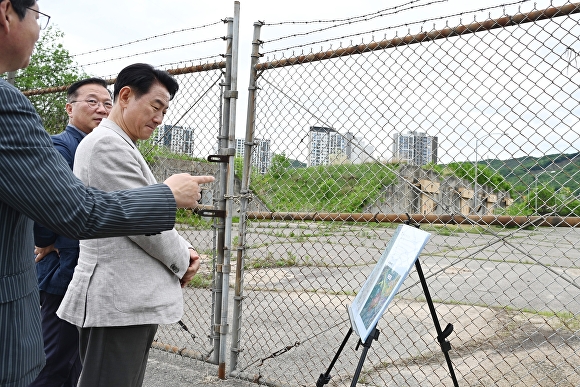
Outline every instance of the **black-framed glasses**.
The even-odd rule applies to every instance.
[[[72,101],[69,103],[83,102],[87,103],[88,106],[93,109],[97,109],[99,105],[102,105],[104,109],[108,112],[112,109],[113,105],[112,103],[108,101],[104,102],[101,102],[95,99],[88,99],[84,100],[80,100]]]
[[[50,16],[33,8],[27,7],[26,8],[35,12],[38,14],[37,22],[41,30],[45,29],[48,25],[50,20]]]

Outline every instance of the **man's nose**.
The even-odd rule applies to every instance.
[[[156,114],[155,115],[153,118],[154,123],[157,123],[155,124],[160,125],[162,123],[164,115],[164,114],[160,112]]]
[[[99,102],[97,106],[96,112],[99,112],[97,113],[108,115],[109,111],[107,110],[102,102]]]

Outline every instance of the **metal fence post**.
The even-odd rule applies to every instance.
[[[231,252],[232,219],[234,195],[234,175],[236,102],[238,93],[237,88],[237,67],[239,36],[239,3],[237,0],[234,4],[234,18],[227,18],[228,27],[226,61],[226,74],[224,96],[224,123],[223,130],[220,136],[220,155],[228,157],[228,163],[221,163],[220,178],[225,184],[224,198],[221,202],[226,212],[224,223],[223,250],[223,264],[218,269],[221,273],[221,307],[219,332],[218,359],[218,375],[219,379],[225,379],[226,346],[228,330],[228,316],[227,309],[229,293],[229,282],[231,267],[230,261]]]
[[[15,84],[15,80],[17,72],[18,71],[9,71],[11,72],[7,72],[7,77],[6,79],[9,84],[13,85]]]
[[[252,47],[250,71],[250,76],[247,109],[246,130],[242,180],[240,192],[240,203],[239,234],[237,251],[236,272],[234,292],[234,303],[232,323],[232,339],[230,359],[230,373],[236,371],[240,349],[241,322],[243,299],[243,271],[245,251],[247,218],[247,207],[249,200],[249,185],[251,170],[252,151],[254,138],[256,86],[257,72],[254,66],[259,62],[260,29],[264,22],[256,22],[254,25],[254,31],[252,43]]]
[[[227,334],[227,294],[225,305],[223,292],[229,288],[223,284],[229,282],[229,250],[225,247],[231,243],[226,241],[226,219],[218,217],[216,222],[217,234],[216,253],[215,276],[213,286],[214,309],[212,325],[213,355],[211,363],[220,365],[225,362],[221,349],[221,342]],[[223,21],[228,24],[226,40],[227,44],[225,57],[226,57],[225,77],[224,82],[220,84],[222,91],[221,114],[220,132],[218,136],[218,152],[220,156],[227,156],[229,151],[228,134],[229,130],[230,100],[231,52],[231,42],[232,18],[228,18]],[[219,166],[218,190],[216,202],[217,210],[226,211],[228,173],[229,167],[227,162],[220,161]],[[222,374],[219,368],[218,376]]]

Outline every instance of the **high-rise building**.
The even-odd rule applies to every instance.
[[[371,145],[366,143],[362,137],[357,136],[350,132],[348,132],[344,135],[332,128],[318,127],[311,127],[309,134],[310,139],[309,144],[309,166],[325,165],[348,162],[348,163],[359,164],[373,161],[373,155],[375,148]]]
[[[430,163],[437,163],[437,153],[438,141],[437,137],[429,136],[425,133],[414,131],[406,133],[395,133],[394,138],[393,151],[394,159],[399,162],[405,162],[414,165],[424,165]]]
[[[193,157],[193,129],[180,126],[175,126],[166,124],[159,127],[155,135],[155,140],[158,145],[162,145],[168,148],[172,152],[182,154],[186,154]]]
[[[310,166],[327,165],[341,156],[346,157],[346,149],[347,141],[346,137],[337,132],[335,129],[329,128],[312,126],[314,127],[310,127],[309,138],[309,152],[308,165]]]
[[[270,167],[271,163],[270,140],[255,139],[254,143],[255,143],[252,156],[251,165],[256,169],[258,173],[265,174]],[[245,151],[245,139],[236,139],[236,157],[244,157]]]
[[[354,164],[360,164],[374,161],[373,156],[375,149],[372,145],[366,143],[362,137],[357,136],[350,132],[347,132],[346,137],[346,144],[345,153],[348,160]]]

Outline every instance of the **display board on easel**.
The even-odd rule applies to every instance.
[[[401,286],[431,235],[430,233],[408,225],[399,225],[379,260],[352,303],[348,308],[348,312],[353,330],[360,338],[363,343],[365,342]]]

